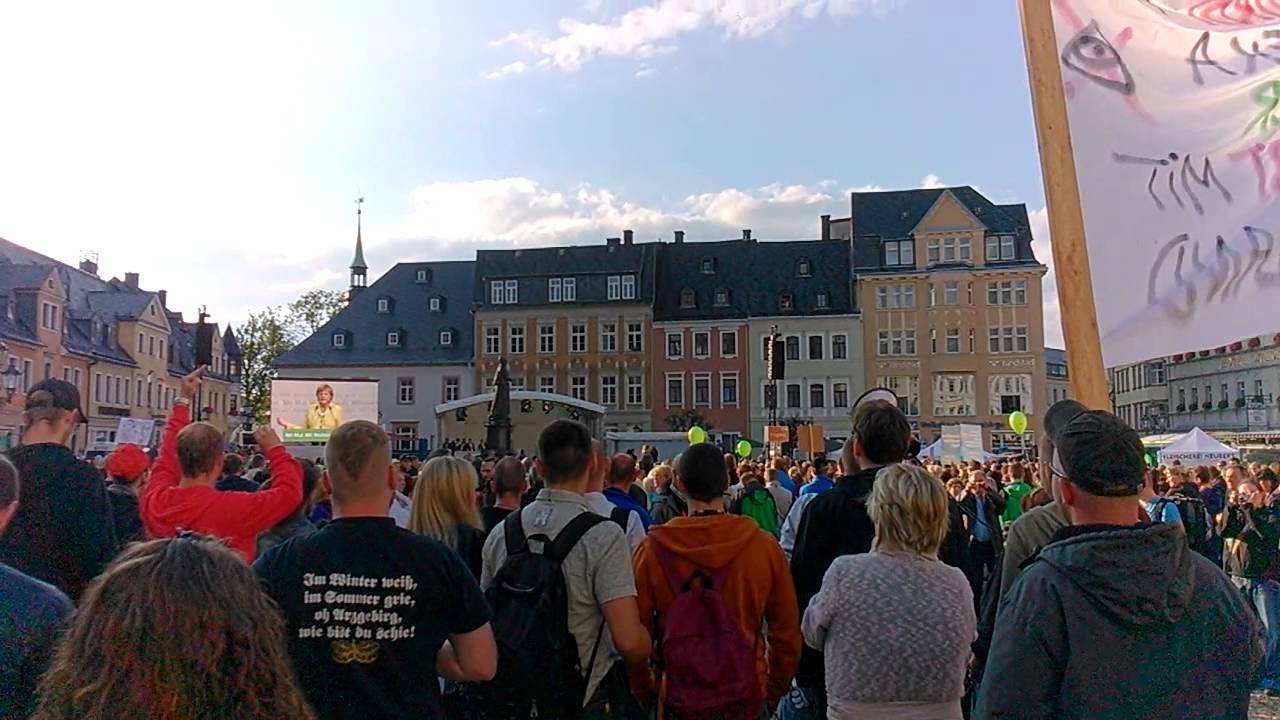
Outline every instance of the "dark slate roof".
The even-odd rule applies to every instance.
[[[507,250],[481,250],[477,252],[474,293],[475,301],[479,307],[487,309],[508,307],[490,304],[489,281],[515,279],[519,282],[517,307],[549,304],[547,278],[575,277],[575,305],[616,302],[651,304],[655,285],[655,264],[659,243],[619,244],[569,246]],[[607,279],[609,275],[637,274],[637,296],[635,300],[609,301],[607,294]]]
[[[19,290],[37,290],[52,273],[53,265],[16,264],[4,262],[0,264],[0,290],[6,291]]]
[[[1017,236],[1017,260],[1000,263],[1005,265],[1037,263],[1031,248],[1032,237],[1025,204],[996,205],[969,185],[943,188],[851,193],[854,242],[854,267],[860,270],[879,268],[882,263],[880,243],[886,240],[908,239],[943,193],[948,192],[993,234],[1013,234]]]
[[[115,364],[131,367],[137,367],[136,363],[117,343],[109,344],[103,343],[100,335],[96,338],[91,338],[95,321],[93,317],[74,318],[64,339],[64,344],[68,351],[80,356],[109,361]]]
[[[471,261],[400,262],[372,284],[355,295],[348,306],[330,321],[276,361],[276,367],[358,365],[399,365],[464,364],[471,361],[474,351],[471,309],[476,263]],[[401,348],[387,348],[385,335],[391,330],[401,331]],[[332,336],[337,332],[348,333],[347,348],[332,348]],[[453,344],[448,347],[439,346],[439,333],[446,328],[453,331]],[[384,297],[392,300],[392,311],[387,314],[377,313],[377,300]],[[429,311],[429,299],[435,295],[444,299],[440,313]],[[423,284],[417,281],[418,270],[428,270],[429,280]]]
[[[238,340],[231,326],[229,324],[224,333],[222,339],[224,352],[230,357],[243,357],[243,353],[238,343]]]
[[[122,319],[134,319],[140,317],[152,300],[154,294],[127,288],[111,288],[113,289],[86,292],[85,297],[89,309]]]
[[[846,314],[854,310],[848,244],[841,240],[772,242],[733,240],[718,242],[688,242],[662,245],[658,256],[657,291],[654,307],[654,321],[724,319],[792,315],[796,316]],[[686,288],[695,292],[696,308],[681,308],[681,295]],[[721,289],[729,291],[729,305],[724,307],[715,307],[715,292]],[[781,312],[779,302],[784,293],[792,294],[793,310]],[[810,262],[810,276],[800,278],[797,267],[803,258]],[[828,309],[817,308],[818,292],[827,292]],[[714,274],[703,274],[703,261],[709,259],[714,262]]]

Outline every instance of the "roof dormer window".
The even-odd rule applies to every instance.
[[[387,331],[386,340],[387,346],[393,348],[400,347],[401,343],[401,333],[397,330]]]
[[[701,262],[701,274],[715,274],[716,270],[716,265],[715,258],[704,258]]]
[[[377,300],[377,312],[380,314],[390,314],[392,309],[392,299],[388,297],[379,297]]]
[[[718,288],[714,294],[714,305],[717,307],[725,307],[729,305],[729,290],[722,288]]]
[[[423,268],[416,271],[416,282],[421,284],[430,283],[432,274],[431,270]]]
[[[691,288],[686,288],[681,290],[680,299],[680,308],[691,309],[696,307],[696,292]]]
[[[782,293],[779,297],[779,310],[784,311],[792,311],[794,307],[793,297],[791,293]]]
[[[812,277],[812,270],[811,261],[807,258],[802,258],[797,261],[796,273],[798,277]]]
[[[347,347],[347,338],[346,333],[342,331],[339,331],[332,334],[331,339],[333,348],[343,348]]]
[[[429,310],[432,312],[441,312],[443,307],[443,301],[441,297],[435,296],[429,298]]]
[[[829,309],[829,295],[825,292],[821,291],[816,293],[815,300],[816,308],[822,310]]]
[[[441,330],[439,334],[439,343],[441,346],[450,347],[453,343],[453,334],[452,330],[445,329],[447,330]]]

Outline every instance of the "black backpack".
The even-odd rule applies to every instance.
[[[560,531],[553,541],[541,533],[526,538],[520,512],[513,512],[503,523],[507,557],[485,594],[493,613],[492,627],[498,649],[498,666],[495,678],[474,688],[472,709],[480,717],[507,720],[538,718],[553,720],[576,718],[582,707],[588,680],[580,662],[577,642],[568,627],[568,593],[561,565],[566,556],[589,530],[608,519],[591,512],[583,512]],[[541,540],[542,553],[531,552],[529,540]],[[591,660],[593,665],[600,640],[598,635]]]
[[[1215,530],[1204,503],[1199,497],[1193,497],[1176,491],[1157,499],[1152,509],[1157,516],[1162,515],[1164,503],[1171,503],[1178,509],[1190,548],[1200,554],[1208,557],[1210,545]],[[1158,521],[1160,517],[1153,517],[1152,521]]]

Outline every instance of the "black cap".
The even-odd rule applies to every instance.
[[[1062,473],[1075,485],[1092,495],[1112,497],[1135,496],[1143,485],[1146,468],[1144,448],[1136,431],[1110,412],[1088,409],[1077,401],[1065,400],[1052,405],[1045,415],[1045,427],[1055,446],[1055,471]]]
[[[80,406],[80,395],[76,386],[66,381],[55,379],[47,379],[37,383],[31,387],[27,393],[25,403],[25,410],[29,411],[41,408],[50,408],[78,413],[78,422],[86,422],[86,417]]]

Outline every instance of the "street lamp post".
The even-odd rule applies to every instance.
[[[0,374],[6,396],[6,402],[11,402],[17,391],[22,372],[17,369],[15,361],[11,358],[8,365]]]

